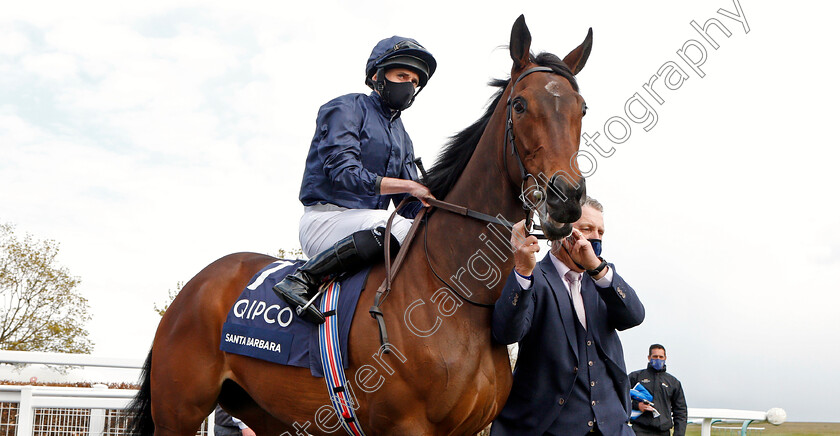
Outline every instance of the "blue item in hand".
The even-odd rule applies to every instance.
[[[630,391],[631,398],[637,401],[643,401],[652,402],[653,398],[652,394],[642,385],[638,382]]]

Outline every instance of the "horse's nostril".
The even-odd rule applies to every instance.
[[[582,210],[582,206],[585,201],[585,179],[575,180],[569,177],[564,173],[560,172],[550,177],[546,198],[547,212],[551,219],[559,223],[571,223],[577,221],[580,217]]]

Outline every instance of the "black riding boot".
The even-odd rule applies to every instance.
[[[357,232],[336,242],[332,247],[312,257],[294,273],[287,276],[280,282],[273,287],[274,292],[284,299],[288,304],[296,309],[305,305],[316,293],[321,284],[332,275],[343,272],[354,272],[378,258],[382,259],[384,247],[382,242],[384,238],[384,228],[379,228]],[[319,324],[324,322],[324,316],[314,302],[300,316],[312,323]],[[395,252],[399,245],[392,235],[392,248]]]

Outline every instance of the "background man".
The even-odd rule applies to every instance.
[[[255,432],[240,420],[228,414],[221,406],[217,405],[215,410],[214,429],[214,436],[255,436]]]
[[[514,225],[511,241],[514,249],[515,266],[493,311],[492,333],[495,340],[505,345],[519,341],[519,353],[510,397],[490,430],[492,435],[582,435],[587,434],[634,435],[628,424],[630,409],[629,386],[621,345],[617,332],[640,324],[644,318],[644,308],[634,291],[616,271],[614,266],[600,258],[600,240],[604,232],[603,207],[594,199],[586,197],[581,217],[574,225],[573,234],[561,241],[553,241],[550,252],[537,265],[535,255],[539,248],[536,237],[524,235],[524,221]]]
[[[687,408],[681,383],[672,375],[666,372],[666,352],[664,346],[660,344],[654,344],[649,347],[648,359],[649,363],[646,369],[635,371],[629,375],[630,384],[631,388],[640,382],[653,396],[654,406],[632,400],[633,409],[645,412],[633,421],[633,429],[637,435],[666,436],[670,435],[670,428],[674,429],[673,436],[685,436],[687,421]],[[659,416],[654,418],[653,407],[659,412]]]

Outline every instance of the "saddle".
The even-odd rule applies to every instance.
[[[272,287],[286,276],[297,270],[306,261],[300,260],[277,260],[256,273],[231,308],[223,325],[220,346],[221,351],[247,356],[280,364],[308,368],[314,377],[323,377],[323,370],[319,348],[318,326],[300,318],[290,306],[272,291]],[[334,311],[338,316],[337,329],[341,354],[347,357],[349,331],[360,294],[365,285],[370,268],[366,268],[358,272],[335,281],[340,288]],[[345,358],[342,366],[347,367],[348,363]]]

